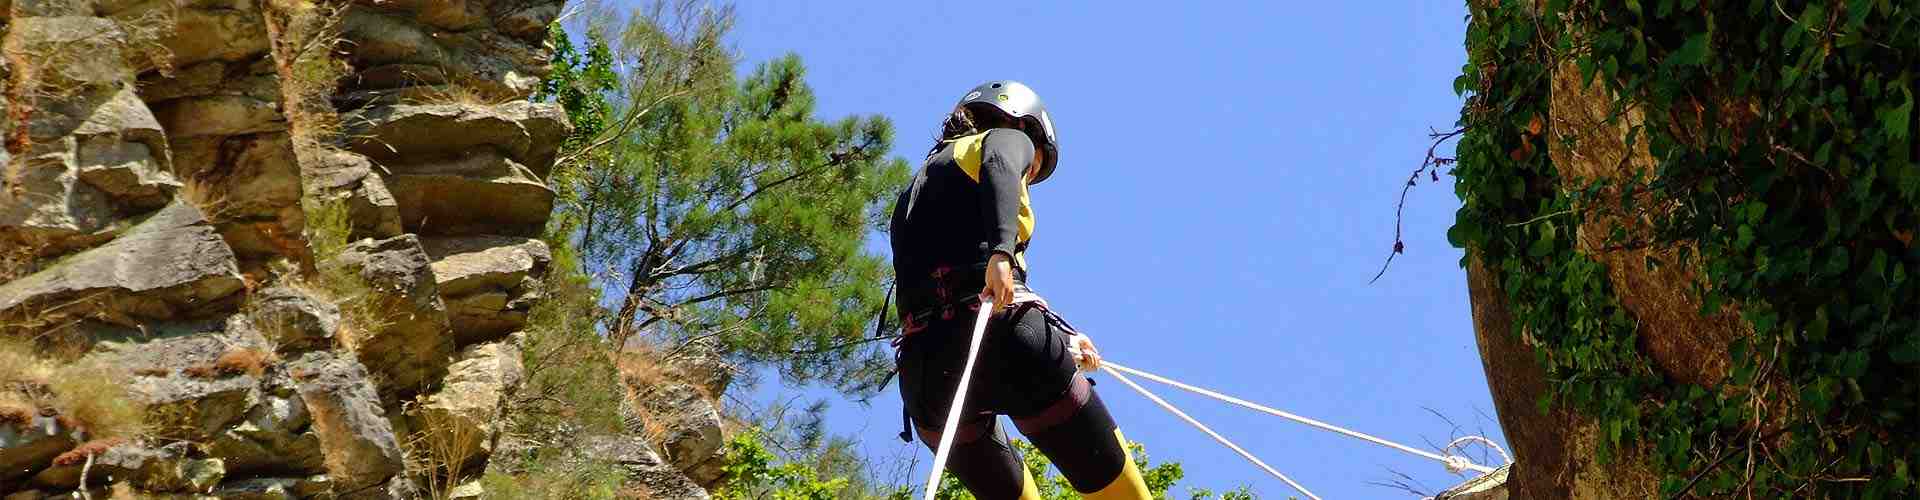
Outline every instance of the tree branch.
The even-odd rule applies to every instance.
[[[639,121],[657,107],[672,99],[689,95],[696,89],[686,88],[663,95],[643,107],[637,108],[630,112],[621,122],[618,128],[608,133],[585,146],[568,153],[555,160],[554,165],[564,165],[580,157],[609,144],[621,137],[625,136]]]

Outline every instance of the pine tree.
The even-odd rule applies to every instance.
[[[556,51],[556,66],[588,67],[604,50],[618,74],[618,86],[600,87],[609,75],[585,70],[550,79],[553,98],[595,111],[597,93],[611,103],[589,123],[600,131],[570,144],[555,177],[556,189],[566,192],[559,219],[568,224],[587,269],[596,275],[615,311],[603,330],[620,347],[632,338],[662,345],[666,353],[687,342],[712,339],[736,359],[774,367],[792,381],[828,380],[848,392],[870,392],[883,385],[890,359],[862,339],[882,304],[889,272],[884,260],[863,250],[894,193],[908,180],[905,161],[887,156],[894,133],[888,119],[872,116],[826,121],[814,116],[814,98],[799,57],[790,55],[762,64],[743,81],[735,81],[735,61],[723,45],[733,17],[729,9],[703,9],[684,3],[655,9],[628,22],[615,45],[590,43],[588,48]]]

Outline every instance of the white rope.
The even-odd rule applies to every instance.
[[[1135,383],[1119,372],[1113,370],[1118,366],[1102,361],[1102,368],[1119,380],[1170,412],[1179,417],[1274,476],[1280,479],[1313,500],[1321,500],[1320,498],[1295,481],[1276,470],[1245,450],[1151,392]]]
[[[994,305],[991,299],[984,298],[979,303],[980,307],[971,338],[963,370],[945,421],[925,490],[924,500],[933,500],[937,491],[945,462],[949,455],[963,408],[964,400],[989,318],[994,310]]]
[[[1440,462],[1451,472],[1457,473],[1461,470],[1471,470],[1482,473],[1490,473],[1495,469],[1482,465],[1474,464],[1464,456],[1454,455],[1442,455],[1404,445],[1302,416],[1268,407],[1216,392],[1117,364],[1110,361],[1101,360],[1102,368],[1119,376],[1115,370],[1132,374],[1219,400],[1288,419],[1314,427],[1370,442]],[[1475,436],[1470,437],[1491,445],[1491,441]],[[1501,456],[1511,462],[1504,451],[1500,450]],[[1159,401],[1157,397],[1149,396],[1149,398]],[[1171,410],[1171,405],[1161,404]],[[1200,425],[1189,419],[1195,426]],[[1123,382],[1133,385],[1122,378]]]
[[[1469,435],[1454,439],[1441,449],[1444,451],[1449,451],[1471,442],[1477,442],[1497,453],[1506,464],[1512,464],[1512,459],[1503,448],[1491,440],[1477,435]],[[1449,460],[1458,458],[1462,461],[1467,461],[1466,457],[1459,455],[1448,455]],[[1460,468],[1453,467],[1450,462],[1449,471],[1458,474]]]

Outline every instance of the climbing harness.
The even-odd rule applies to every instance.
[[[958,382],[954,397],[949,407],[940,437],[924,496],[924,500],[933,500],[938,487],[945,462],[951,450],[962,411],[964,400],[982,342],[988,321],[994,310],[992,299],[981,298],[979,310],[972,333],[964,367]]]

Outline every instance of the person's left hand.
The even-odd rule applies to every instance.
[[[1069,337],[1068,352],[1075,360],[1077,366],[1084,372],[1094,372],[1100,368],[1101,358],[1093,342],[1086,334],[1074,334]]]

